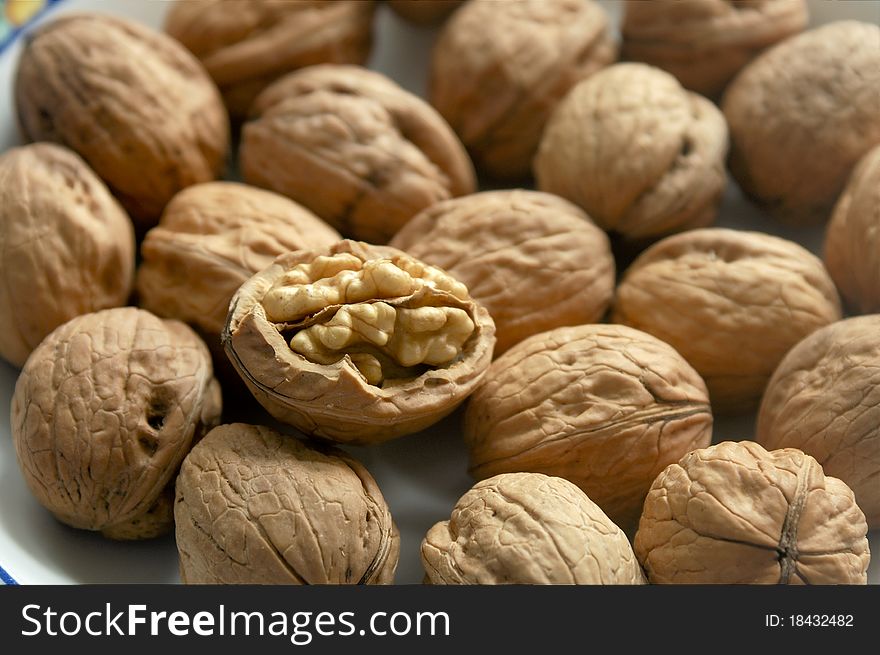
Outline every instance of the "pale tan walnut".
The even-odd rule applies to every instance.
[[[656,66],[673,74],[684,87],[710,97],[718,96],[740,69],[765,49],[803,30],[808,22],[808,9],[805,0],[751,0],[744,2],[731,2],[724,0],[627,0],[622,26],[624,58]]]
[[[210,355],[204,343],[184,323],[160,319],[144,310],[125,306],[76,317],[53,331],[32,353],[18,378],[12,400],[11,425],[14,444],[24,480],[39,502],[63,522],[77,528],[97,531],[113,539],[146,539],[165,533],[172,527],[173,485],[180,465],[193,443],[220,421],[221,406],[220,387],[213,375]]]
[[[607,15],[599,5],[591,0],[471,0],[455,13],[444,26],[432,53],[429,95],[431,102],[447,120],[468,148],[480,170],[496,178],[522,178],[527,176],[545,124],[557,103],[575,84],[616,59],[617,48],[610,36]]]
[[[388,6],[398,15],[410,22],[421,25],[435,23],[444,19],[462,4],[462,0],[387,0]]]
[[[252,107],[250,120],[244,126],[240,157],[242,174],[247,182],[279,192],[304,205],[348,237],[384,244],[416,213],[438,201],[475,191],[474,170],[460,141],[434,109],[381,74],[353,66],[320,65],[308,68],[284,77],[261,93]]]
[[[137,24],[106,15],[79,14],[60,17],[30,33],[19,61],[15,85],[15,101],[20,125],[26,139],[50,141],[66,145],[82,156],[117,196],[141,228],[148,228],[157,221],[164,206],[175,193],[186,186],[215,179],[224,167],[229,138],[228,118],[217,90],[197,60],[172,38]]]
[[[179,319],[196,326],[206,335],[218,337],[225,323],[230,301],[236,290],[251,276],[270,265],[277,256],[289,251],[330,246],[341,238],[337,232],[307,210],[286,198],[270,192],[234,182],[211,182],[187,188],[175,196],[166,208],[158,226],[148,232],[141,246],[142,262],[138,272],[137,283],[141,306],[161,316]]]
[[[535,473],[505,473],[479,482],[458,501],[449,520],[434,524],[421,544],[421,558],[430,584],[459,585],[482,584],[645,584],[645,578],[625,534],[577,486],[561,478]]]
[[[673,348],[645,333],[621,325],[586,325],[557,329],[525,339],[493,363],[482,385],[471,397],[464,419],[464,436],[470,453],[472,474],[479,479],[506,472],[529,471],[562,477],[576,484],[616,523],[626,530],[636,525],[645,495],[657,474],[685,453],[710,444],[713,420],[707,390],[701,378]]]
[[[633,547],[651,583],[722,584],[866,584],[870,556],[865,519],[849,487],[837,478],[826,476],[817,461],[797,449],[767,451],[755,442],[725,442],[689,453],[658,476],[647,497]]]
[[[791,347],[812,332],[841,318],[840,300],[830,277],[819,259],[795,243],[761,233],[716,228],[696,230],[666,238],[645,251],[631,264],[618,288],[611,320],[651,333],[676,348],[706,381],[714,410],[724,412],[746,411],[755,408],[773,371]]]
[[[826,233],[824,247],[824,261],[832,277],[846,302],[862,313],[880,312],[880,144],[864,156],[853,172],[848,184],[836,205]]]
[[[22,366],[30,353],[53,329],[80,314],[126,304],[133,281],[135,243],[131,221],[101,181],[77,155],[65,148],[50,144],[33,144],[8,150],[0,156],[0,356],[16,366]]]
[[[370,54],[375,3],[369,1],[275,0],[178,0],[169,9],[165,22],[165,30],[198,57],[219,88],[231,115],[235,118],[244,118],[254,98],[268,85],[288,72],[308,66],[323,63],[364,64]]]
[[[732,145],[730,169],[743,191],[753,199],[786,221],[801,224],[825,220],[852,169],[862,155],[880,142],[880,26],[854,21],[841,21],[822,26],[791,38],[765,52],[744,68],[726,90],[722,107],[730,129]]]
[[[764,395],[757,423],[756,440],[767,448],[797,448],[814,457],[828,474],[839,478],[850,487],[871,528],[880,527],[880,315],[871,315],[841,321],[816,331],[793,348],[774,373]]]
[[[388,507],[373,477],[358,461],[338,449],[309,447],[299,440],[264,427],[236,423],[216,427],[186,456],[177,480],[174,512],[181,581],[193,584],[392,584],[399,553],[399,536]]]
[[[395,249],[344,240],[324,250],[294,252],[280,256],[274,263],[244,283],[233,299],[222,337],[229,358],[257,400],[276,418],[315,436],[347,443],[376,443],[424,429],[455,409],[478,385],[491,361],[495,327],[487,311],[470,297],[465,286],[441,270],[427,265]]]
[[[627,63],[610,66],[578,84],[557,107],[544,132],[533,164],[539,189],[565,197],[579,205],[603,228],[633,239],[654,237],[710,224],[714,220],[726,180],[724,161],[728,146],[726,125],[720,112],[709,100],[685,90],[671,74],[643,64]]]
[[[524,190],[483,192],[435,204],[408,223],[389,244],[427,263],[444,269],[467,286],[471,296],[490,311],[496,326],[496,357],[526,337],[560,326],[597,322],[603,317],[611,301],[614,288],[614,261],[607,236],[576,206],[554,195]]]

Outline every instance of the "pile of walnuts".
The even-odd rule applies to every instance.
[[[15,103],[24,144],[0,154],[0,356],[21,370],[12,400],[11,427],[21,475],[39,502],[61,522],[118,540],[152,538],[174,529],[185,583],[392,584],[402,543],[391,510],[370,472],[338,444],[372,445],[420,432],[460,408],[461,435],[476,483],[425,536],[420,549],[427,584],[866,583],[870,557],[866,531],[880,526],[880,314],[880,208],[880,27],[846,20],[806,31],[807,7],[801,0],[627,2],[619,45],[604,9],[590,0],[388,2],[401,21],[442,24],[433,53],[427,102],[364,65],[372,49],[375,2],[189,1],[172,4],[163,34],[119,18],[95,14],[64,15],[35,30],[23,47],[15,79]],[[769,234],[713,227],[729,174],[748,198],[795,230],[827,220],[824,261],[798,244]],[[760,410],[754,433],[713,445],[713,417]],[[241,182],[226,173],[234,151]]]

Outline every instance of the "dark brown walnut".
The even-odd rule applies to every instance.
[[[475,179],[470,160],[454,133],[433,108],[379,73],[353,66],[320,65],[290,74],[266,89],[253,104],[250,121],[244,126],[240,157],[242,174],[247,182],[282,193],[307,207],[340,231],[344,236],[385,244],[414,214],[439,201],[475,191]]]
[[[852,490],[837,478],[826,476],[815,459],[794,448],[768,452],[755,442],[724,442],[689,454],[660,474],[649,492],[633,546],[650,583],[729,584],[865,584],[870,557],[865,518],[854,499]]]
[[[607,236],[576,206],[558,197],[539,192],[512,190],[479,193],[435,204],[408,223],[389,244],[429,264],[440,267],[465,284],[471,296],[488,310],[496,325],[496,357],[526,337],[560,326],[598,322],[604,315],[612,298],[614,286],[614,261]]]
[[[133,280],[135,246],[132,223],[101,181],[76,154],[59,146],[42,143],[11,149],[0,155],[0,356],[16,366],[22,366],[30,353],[53,329],[80,314],[126,304]]]
[[[107,184],[141,227],[147,228],[157,221],[164,206],[175,193],[186,186],[215,179],[223,168],[229,140],[228,119],[217,90],[197,60],[175,40],[137,24],[106,15],[78,14],[58,18],[32,32],[22,53],[15,82],[15,100],[20,125],[26,139],[58,142],[78,152]]]
[[[12,436],[23,477],[38,501],[64,523],[80,529],[100,531],[104,536],[116,539],[142,539],[158,536],[172,528],[173,484],[180,465],[192,444],[219,421],[221,411],[220,388],[213,375],[208,349],[190,328],[177,321],[162,320],[143,310],[126,306],[76,317],[51,333],[31,354],[16,383],[11,410]]]
[[[671,347],[648,334],[620,325],[586,325],[560,328],[528,338],[494,361],[483,383],[471,397],[464,420],[464,433],[471,460],[471,471],[478,480],[505,472],[530,471],[563,477],[579,486],[615,523],[626,529],[636,525],[647,490],[658,473],[689,451],[710,444],[713,421],[706,386],[690,365]]]
[[[494,325],[487,311],[470,297],[465,286],[439,269],[427,265],[396,249],[343,240],[326,250],[289,252],[243,284],[233,299],[222,337],[229,358],[257,400],[276,418],[315,436],[347,443],[377,443],[423,429],[449,413],[477,387],[490,363],[494,344]]]
[[[212,182],[191,187],[177,194],[167,206],[158,226],[148,232],[141,246],[142,260],[137,279],[140,304],[160,316],[179,319],[196,326],[205,334],[217,339],[225,323],[230,301],[236,290],[251,276],[270,265],[276,256],[289,251],[330,246],[341,238],[338,233],[307,210],[286,198],[267,191],[232,182]]]
[[[880,144],[865,155],[854,170],[846,188],[837,203],[826,233],[824,247],[824,261],[841,294],[850,306],[862,313],[880,312]]]
[[[880,142],[880,26],[856,21],[841,21],[822,26],[791,38],[765,52],[745,68],[730,85],[724,97],[723,110],[730,128],[732,144],[730,168],[740,186],[751,198],[787,221],[801,224],[826,220],[851,171],[861,156]]]
[[[429,530],[421,545],[421,556],[428,583],[453,585],[472,584],[644,584],[645,579],[625,534],[575,485],[563,479],[535,473],[507,473],[479,482],[458,501],[449,520],[438,523]]]
[[[433,49],[429,94],[431,102],[451,125],[469,150],[480,170],[496,178],[522,178],[527,176],[545,124],[557,103],[577,83],[616,59],[616,46],[610,36],[607,15],[598,4],[590,0],[471,0],[455,13],[445,25]]]
[[[709,388],[713,409],[724,412],[741,412],[755,408],[773,371],[791,347],[815,330],[841,318],[839,295],[821,261],[798,244],[765,234],[716,228],[696,230],[664,239],[641,254],[627,270],[618,289],[611,320],[651,333],[676,348],[701,375]]]
[[[334,448],[317,449],[267,428],[237,423],[214,428],[192,451],[184,461],[177,479],[174,512],[181,581],[191,584],[392,584],[398,560],[399,536],[388,507],[373,477],[356,459]]]
[[[746,2],[731,2],[724,0],[627,0],[622,26],[624,58],[656,66],[673,74],[684,87],[710,97],[718,96],[740,69],[765,49],[803,30],[807,26],[808,12],[806,0],[753,0]]]
[[[709,100],[685,90],[671,74],[643,64],[627,63],[610,66],[578,84],[557,107],[544,132],[533,165],[539,189],[565,197],[582,207],[601,227],[632,239],[650,238],[710,224],[714,220],[726,180],[724,161],[728,146],[726,125],[720,112]]]
[[[387,4],[395,13],[410,22],[418,24],[427,24],[439,22],[445,18],[462,4],[462,0],[387,0]]]
[[[202,63],[219,88],[231,115],[236,118],[244,118],[254,98],[268,85],[286,73],[308,66],[323,63],[341,63],[364,64],[368,58],[372,43],[372,27],[375,3],[367,1],[279,0],[179,0],[171,6],[165,21],[165,30],[190,50]]]
[[[798,448],[816,459],[827,474],[839,478],[851,488],[870,528],[880,527],[880,315],[871,315],[841,321],[816,331],[793,348],[774,373],[765,392],[757,423],[756,440],[767,448]]]

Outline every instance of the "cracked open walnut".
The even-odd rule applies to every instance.
[[[487,311],[470,298],[465,286],[440,269],[425,264],[396,249],[343,240],[323,251],[299,251],[280,256],[273,264],[247,281],[234,296],[222,337],[229,358],[258,401],[274,416],[310,434],[342,442],[375,443],[423,429],[453,410],[476,386],[489,366],[495,341],[494,324]]]

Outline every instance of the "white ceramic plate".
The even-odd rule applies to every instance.
[[[0,579],[22,583],[178,583],[177,556],[173,536],[142,543],[111,543],[98,535],[61,526],[31,497],[18,470],[9,432],[9,408],[17,371],[0,360],[0,568]],[[373,448],[349,448],[376,477],[401,531],[401,552],[397,583],[420,583],[423,577],[419,556],[419,543],[430,525],[447,517],[456,500],[473,484],[467,473],[467,456],[460,438],[460,412],[427,431]],[[384,6],[377,14],[376,43],[369,66],[390,76],[405,88],[424,96],[430,49],[437,30],[415,27],[402,22]],[[760,230],[796,240],[815,252],[820,252],[822,229],[799,230],[780,226],[748,204],[732,184],[723,199],[718,225]],[[138,0],[61,0],[47,8],[36,23],[69,11],[91,10],[121,15],[159,28],[168,4]],[[21,43],[14,42],[0,53],[0,152],[19,142],[13,107],[12,81]],[[834,2],[810,1],[813,25],[844,17],[880,22],[880,2],[869,0]],[[752,438],[754,415],[732,419],[716,419],[714,442]],[[871,583],[880,583],[880,563],[875,561],[868,572]],[[872,551],[880,554],[880,530],[870,534]],[[620,12],[619,2],[604,2],[615,20]]]

